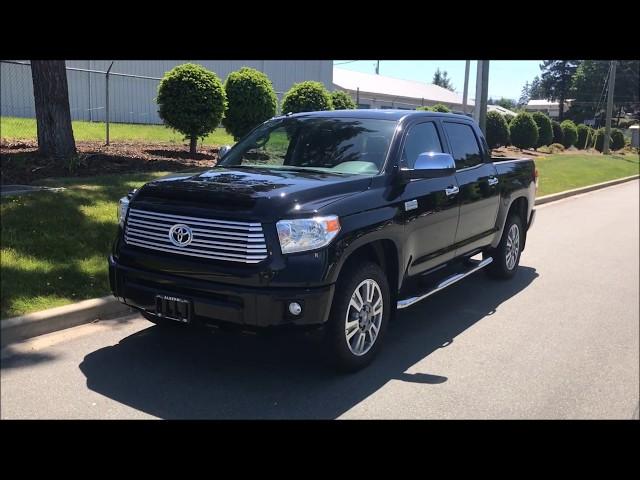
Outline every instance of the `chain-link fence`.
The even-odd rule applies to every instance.
[[[161,78],[121,73],[111,70],[112,63],[107,70],[100,70],[66,67],[71,117],[76,141],[94,141],[109,144],[114,142],[181,143],[185,140],[182,135],[164,126],[159,116],[156,100],[158,86]],[[29,62],[2,60],[0,64],[0,77],[2,82],[0,104],[0,137],[4,140],[14,140],[37,141],[36,127],[31,68]],[[219,127],[205,143],[219,144],[232,141],[223,129]],[[276,92],[280,105],[284,92]]]
[[[151,143],[184,143],[182,135],[164,126],[159,116],[156,100],[158,87],[161,78],[157,77],[116,72],[113,68],[113,62],[95,62],[103,69],[81,68],[66,66],[71,116],[73,123],[74,136],[77,142],[90,141],[104,144],[136,142]],[[0,137],[4,140],[23,140],[35,142],[37,138],[31,69],[29,61],[0,60],[0,67]],[[413,110],[422,106],[430,106],[435,103],[424,99],[413,102],[409,99],[394,98],[383,95],[376,97],[356,91],[349,93],[359,108],[383,109],[387,108]],[[224,144],[233,142],[232,137],[225,132],[223,128],[219,128],[204,140],[204,144]],[[280,105],[285,92],[277,91],[278,105]]]

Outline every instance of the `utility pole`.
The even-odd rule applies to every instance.
[[[613,98],[615,83],[616,65],[616,61],[612,60],[610,79],[609,80],[607,106],[606,116],[605,131],[603,154],[609,154],[610,139],[611,125],[611,121],[613,106]]]
[[[463,92],[463,113],[465,114],[467,113],[468,91],[468,85],[470,66],[470,60],[466,60],[465,69],[464,89]]]
[[[379,70],[380,60],[377,60],[375,73],[378,75],[379,75]]]
[[[476,80],[476,92],[474,114],[474,118],[478,124],[483,133],[485,133],[486,125],[486,114],[487,108],[488,88],[489,60],[478,60]]]

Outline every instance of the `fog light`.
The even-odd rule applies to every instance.
[[[295,302],[291,302],[288,307],[289,311],[291,314],[296,316],[300,314],[302,310],[302,308],[299,303]]]

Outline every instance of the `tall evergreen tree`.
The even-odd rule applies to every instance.
[[[559,102],[559,120],[562,121],[564,114],[564,108],[565,100],[571,97],[574,93],[573,84],[573,79],[580,61],[570,60],[545,60],[541,66],[542,72],[541,83],[546,97],[550,100]]]
[[[441,72],[439,67],[434,74],[432,82],[434,84],[440,86],[449,90],[454,91],[454,88],[448,75],[447,71]]]

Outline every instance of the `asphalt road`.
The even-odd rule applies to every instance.
[[[401,313],[389,330],[386,346],[372,367],[351,376],[337,376],[320,361],[318,342],[297,336],[274,337],[230,336],[172,329],[165,331],[136,316],[110,321],[103,321],[32,339],[3,349],[1,367],[1,418],[297,418],[542,419],[637,419],[639,402],[639,185],[636,181],[538,207],[538,214],[516,277],[508,282],[493,281],[479,273]]]

